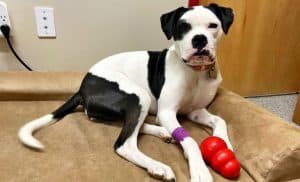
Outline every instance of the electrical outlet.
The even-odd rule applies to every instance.
[[[6,3],[2,1],[0,1],[0,26],[2,25],[6,25],[10,26],[11,29],[11,25],[9,17]],[[3,37],[2,33],[1,32],[0,30],[0,36]]]
[[[50,7],[35,7],[35,12],[37,31],[38,37],[56,37],[56,34],[54,20],[54,9]]]

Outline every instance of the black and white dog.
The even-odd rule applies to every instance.
[[[54,112],[32,121],[23,126],[19,132],[20,141],[27,146],[41,150],[44,146],[32,136],[33,132],[60,119],[74,110],[78,105],[82,105],[88,117],[101,120],[111,120],[124,119],[124,125],[120,134],[114,145],[115,151],[121,156],[139,166],[146,169],[150,174],[161,178],[166,181],[175,181],[175,175],[170,167],[143,154],[137,147],[137,137],[139,132],[165,138],[171,138],[175,130],[181,127],[176,117],[177,113],[186,114],[190,120],[213,128],[213,135],[220,137],[225,140],[230,149],[232,149],[227,133],[226,125],[223,119],[208,112],[206,108],[215,96],[217,89],[222,80],[221,75],[217,68],[216,45],[223,32],[227,33],[233,21],[233,13],[231,9],[213,4],[206,6],[198,6],[191,8],[179,8],[161,16],[161,26],[163,31],[168,39],[174,38],[174,43],[171,47],[160,52],[143,51],[120,53],[101,60],[91,68],[83,80],[80,89],[64,104]],[[189,163],[191,182],[208,182],[213,181],[212,177],[202,158],[197,142],[188,136],[180,137],[179,142]],[[157,114],[157,120],[160,126],[143,123],[148,112]]]

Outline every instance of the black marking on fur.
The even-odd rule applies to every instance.
[[[186,12],[192,9],[193,8],[188,8],[180,7],[170,12],[163,14],[160,18],[161,23],[161,27],[167,38],[167,39],[171,39],[174,35],[176,28],[176,26],[181,16]]]
[[[192,28],[191,24],[188,23],[184,20],[179,20],[176,25],[175,29],[174,30],[173,36],[175,41],[182,40],[185,34],[187,34]]]
[[[161,91],[165,81],[165,60],[168,49],[164,49],[163,51],[148,51],[149,56],[148,69],[148,82],[150,89],[152,93],[155,97],[157,99],[159,98]]]
[[[223,7],[218,5],[214,3],[212,3],[207,6],[204,7],[212,11],[218,18],[221,22],[222,28],[225,34],[227,34],[231,25],[232,25],[234,18],[233,10],[230,8]]]
[[[55,119],[60,119],[64,117],[66,115],[70,113],[81,103],[82,99],[80,95],[78,94],[80,93],[77,93],[75,94],[66,102],[60,107],[56,110],[53,112],[52,112],[54,120]]]
[[[141,107],[139,103],[139,97],[134,94],[129,94],[121,90],[117,82],[112,82],[100,77],[95,76],[90,73],[88,73],[85,77],[80,88],[80,94],[83,100],[83,106],[86,111],[89,118],[95,118],[101,120],[113,120],[124,119],[125,121],[123,127],[119,136],[114,146],[115,150],[124,144],[125,141],[131,136],[135,129],[137,125],[141,110]]]

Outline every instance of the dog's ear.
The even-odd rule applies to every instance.
[[[205,7],[207,8],[213,12],[218,18],[221,22],[222,28],[224,33],[227,34],[231,25],[232,25],[234,18],[233,10],[230,8],[220,6],[216,5],[218,4],[212,3]]]
[[[174,30],[179,19],[185,12],[189,10],[188,8],[180,7],[170,12],[164,14],[160,17],[161,27],[166,36],[168,40],[172,38],[174,31]]]

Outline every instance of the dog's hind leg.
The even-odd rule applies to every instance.
[[[119,155],[128,160],[141,167],[146,169],[153,176],[168,181],[175,181],[175,176],[173,172],[170,167],[166,165],[147,156],[140,151],[137,146],[137,137],[140,129],[148,113],[149,108],[151,103],[151,99],[147,92],[138,86],[137,86],[128,79],[128,85],[130,85],[130,89],[124,91],[134,93],[128,99],[132,100],[130,102],[124,101],[127,103],[124,109],[125,113],[125,122],[121,132],[115,144],[115,150]],[[135,100],[133,95],[137,96]]]
[[[160,138],[167,143],[173,143],[175,142],[170,134],[164,127],[151,124],[144,123],[141,128],[140,133],[150,135],[156,136],[156,137]]]

